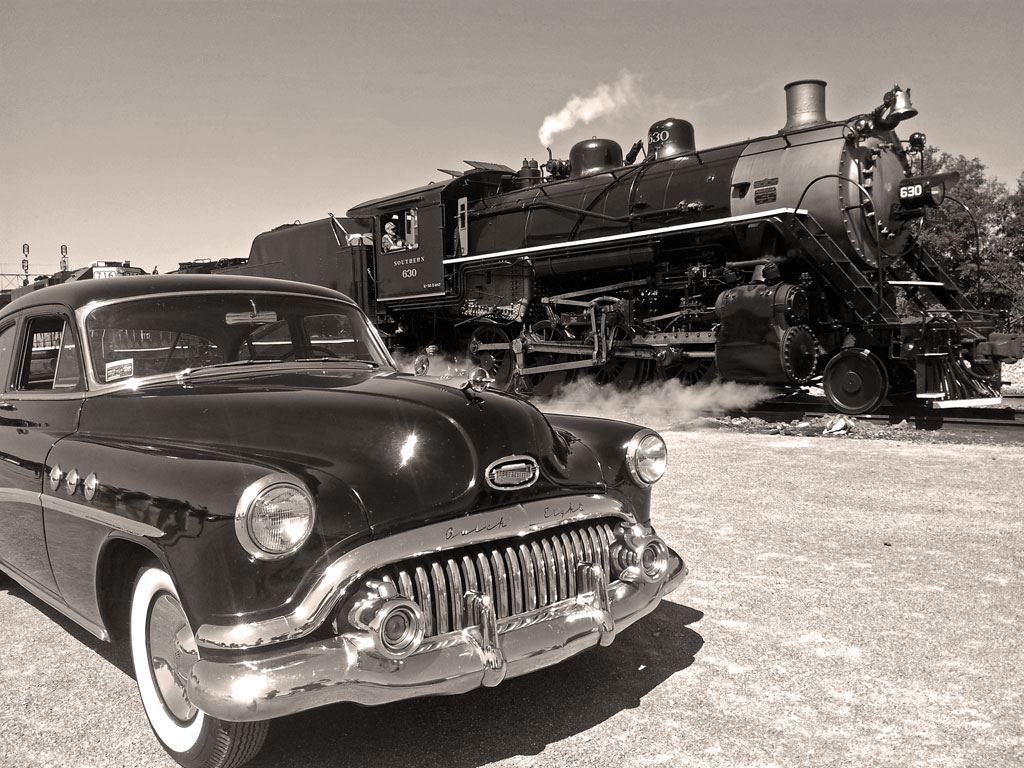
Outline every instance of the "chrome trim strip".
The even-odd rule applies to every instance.
[[[41,493],[22,489],[9,488],[0,488],[0,503],[9,502],[17,503],[38,504],[41,502]]]
[[[804,216],[809,212],[805,209],[778,208],[767,211],[745,214],[698,222],[694,222],[651,229],[572,241],[568,241],[483,254],[453,258],[443,260],[444,265],[485,260],[506,258],[541,253],[556,250],[662,235],[759,219],[766,219],[773,216],[796,213]]]
[[[143,522],[127,518],[68,499],[43,494],[39,495],[43,510],[63,513],[132,535],[150,538],[160,538],[166,534],[160,529]]]
[[[107,630],[100,625],[86,617],[38,585],[12,566],[4,564],[2,571],[12,578],[25,590],[50,607],[78,624],[102,641],[109,642],[111,638]]]
[[[497,540],[512,539],[572,522],[605,517],[618,517],[628,522],[634,522],[620,503],[607,497],[576,495],[528,502],[431,524],[366,543],[340,555],[326,569],[305,594],[296,596],[288,602],[292,608],[288,613],[263,620],[222,625],[204,623],[197,631],[197,641],[203,647],[240,649],[253,648],[306,636],[322,624],[330,612],[356,580],[373,570],[397,562]],[[462,564],[466,590],[478,590],[472,562]],[[494,596],[493,585],[485,585],[479,590]],[[410,582],[408,592],[403,584],[399,591],[406,597],[412,597]],[[490,578],[490,567],[481,575]]]

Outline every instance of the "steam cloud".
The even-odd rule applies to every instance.
[[[714,382],[706,385],[686,386],[674,379],[646,383],[640,387],[624,391],[607,386],[601,387],[586,381],[573,382],[548,399],[534,401],[543,412],[615,418],[665,430],[679,427],[699,417],[717,414],[727,411],[747,409],[775,395],[768,387],[737,384],[732,382]]]
[[[636,77],[624,69],[614,83],[600,83],[590,94],[583,96],[573,95],[560,110],[545,117],[538,134],[541,144],[547,148],[555,135],[568,130],[581,123],[587,124],[603,116],[614,114],[630,104],[638,101]]]

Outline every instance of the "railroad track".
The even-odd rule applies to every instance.
[[[1007,432],[1024,437],[1024,396],[1005,396],[1003,407],[933,409],[884,406],[874,413],[858,415],[856,419],[879,424],[896,424],[903,421],[919,430],[933,430],[944,429],[971,432]],[[838,414],[824,398],[805,397],[783,398],[767,401],[747,410],[730,412],[726,415],[756,417],[773,422],[833,416]]]

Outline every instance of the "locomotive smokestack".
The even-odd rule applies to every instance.
[[[791,82],[785,86],[787,113],[787,122],[781,132],[785,132],[821,124],[827,122],[825,111],[825,89],[827,84],[824,80],[810,79]]]

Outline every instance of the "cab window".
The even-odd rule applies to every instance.
[[[387,252],[395,250],[410,250],[418,247],[418,209],[411,208],[381,217],[380,230],[381,234],[380,247],[381,252]]]
[[[66,320],[58,315],[29,318],[25,345],[19,373],[16,381],[18,389],[29,391],[75,391],[81,389],[82,381],[81,370],[74,336]]]

